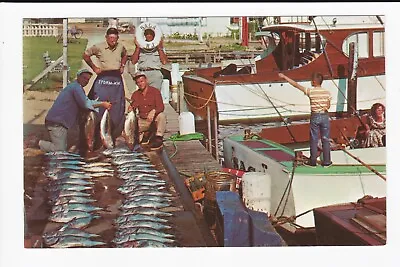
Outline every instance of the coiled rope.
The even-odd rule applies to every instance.
[[[178,149],[175,142],[178,141],[183,141],[198,140],[202,140],[204,139],[204,135],[201,133],[193,133],[182,135],[181,135],[178,133],[172,135],[165,141],[172,141],[175,148],[175,152],[169,157],[170,159],[174,157],[177,154],[178,150]]]

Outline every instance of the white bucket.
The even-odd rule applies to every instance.
[[[195,133],[195,126],[194,115],[190,112],[182,112],[179,116],[178,121],[179,119],[179,131],[180,135]]]
[[[251,209],[251,210],[264,212],[269,214],[271,205],[271,178],[269,174],[260,172],[246,172],[242,178],[242,196],[243,202],[247,208]]]
[[[161,89],[161,93],[164,105],[165,103],[169,103],[170,99],[169,81],[168,79],[163,79]]]
[[[171,66],[171,84],[173,85],[177,85],[178,83],[178,81],[182,81],[181,75],[179,69],[179,63],[172,63]]]

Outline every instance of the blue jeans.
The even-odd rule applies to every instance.
[[[328,113],[312,113],[310,121],[310,163],[315,166],[317,158],[319,134],[321,135],[322,146],[323,152],[323,165],[327,165],[331,163],[330,150],[330,119]]]

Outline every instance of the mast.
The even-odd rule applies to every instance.
[[[354,114],[357,110],[357,69],[358,61],[357,50],[354,42],[349,43],[349,57],[348,78],[348,85],[347,106],[347,112],[349,115]]]

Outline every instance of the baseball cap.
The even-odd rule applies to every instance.
[[[139,71],[135,73],[133,77],[135,79],[136,79],[141,76],[146,76],[144,72],[140,71]]]
[[[83,73],[88,73],[92,75],[93,73],[87,69],[82,69],[77,72],[77,76],[78,76]]]

